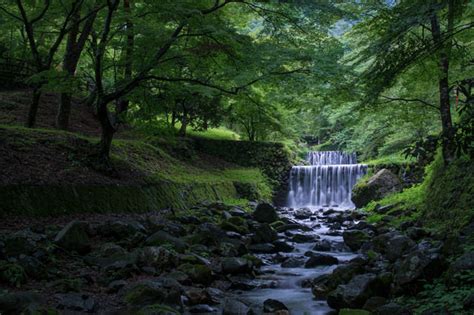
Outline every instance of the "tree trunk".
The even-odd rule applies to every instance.
[[[454,159],[455,155],[454,131],[452,121],[449,94],[449,54],[452,43],[448,39],[445,44],[443,41],[440,26],[436,13],[431,16],[431,28],[433,39],[435,45],[443,46],[439,55],[439,61],[440,77],[438,82],[439,90],[439,106],[442,129],[442,153],[445,164],[449,164]],[[452,27],[452,9],[453,11],[451,0],[448,9],[450,11],[448,21],[448,33]]]
[[[130,0],[124,0],[123,5],[125,12],[127,16],[126,25],[127,38],[127,42],[125,50],[125,59],[124,80],[128,82],[132,79],[133,54],[134,42],[134,37],[133,24],[131,20],[131,13]],[[116,111],[118,115],[127,111],[129,106],[129,100],[125,99],[126,98],[122,98],[117,101],[116,107]]]
[[[36,117],[38,109],[41,96],[41,91],[39,86],[36,86],[33,91],[32,101],[29,107],[27,119],[25,126],[29,128],[33,128],[35,125],[36,121]]]
[[[187,114],[185,113],[183,113],[183,116],[181,121],[181,125],[180,129],[178,133],[179,136],[184,137],[186,136],[186,132],[188,123]]]
[[[98,103],[98,117],[101,127],[101,140],[99,144],[98,160],[99,164],[104,170],[109,171],[113,169],[110,163],[110,154],[111,146],[114,134],[116,130],[110,120],[106,102],[99,98]]]
[[[92,29],[97,13],[94,13],[89,16],[85,22],[79,39],[77,38],[79,34],[79,29],[80,11],[78,8],[74,13],[72,20],[73,22],[73,26],[68,35],[65,53],[63,63],[63,68],[67,75],[67,81],[73,78],[75,74],[79,60],[87,39]],[[56,119],[56,124],[57,128],[65,130],[68,128],[71,108],[72,96],[71,92],[63,92],[61,95],[60,102]]]

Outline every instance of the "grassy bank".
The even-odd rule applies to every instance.
[[[21,127],[1,125],[0,130],[0,163],[3,171],[0,177],[0,195],[3,202],[0,206],[3,213],[51,214],[68,212],[147,211],[169,207],[181,209],[199,202],[220,200],[233,203],[243,202],[244,199],[270,199],[272,191],[267,179],[258,168],[239,166],[203,152],[199,152],[177,141],[161,145],[151,139],[118,139],[113,142],[112,160],[116,170],[113,174],[105,174],[95,167],[93,157],[98,139],[73,133],[46,129],[29,129]]]

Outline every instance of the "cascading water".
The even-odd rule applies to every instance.
[[[310,165],[294,166],[291,170],[289,183],[288,206],[293,208],[310,207],[331,207],[349,209],[355,207],[351,200],[351,194],[352,188],[360,177],[366,174],[367,170],[367,165],[363,164],[357,164],[356,153],[345,153],[338,151],[317,151],[319,152],[309,152],[307,160]]]

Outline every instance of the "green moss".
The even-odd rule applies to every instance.
[[[168,306],[160,304],[152,304],[154,305],[149,305],[143,308],[138,311],[137,315],[168,315],[181,314],[178,311]]]
[[[409,188],[405,188],[402,192],[390,195],[378,201],[374,201],[368,204],[364,209],[370,212],[369,221],[374,222],[378,221],[383,217],[373,212],[378,205],[384,206],[389,205],[394,205],[394,209],[388,213],[395,211],[402,210],[402,215],[391,223],[396,225],[408,220],[413,220],[420,219],[429,227],[449,233],[454,233],[473,219],[474,215],[474,165],[468,157],[464,156],[457,159],[447,166],[444,165],[441,154],[437,153],[435,160],[425,169],[425,174],[423,182]]]
[[[204,201],[223,201],[241,205],[248,204],[246,199],[267,200],[271,198],[272,190],[268,180],[256,166],[252,168],[217,162],[224,165],[215,165],[215,160],[208,161],[206,156],[195,153],[193,140],[168,142],[166,146],[155,146],[153,141],[131,140],[120,139],[114,140],[111,156],[114,164],[137,174],[138,179],[136,184],[125,181],[121,184],[87,184],[88,177],[79,173],[90,167],[82,156],[87,156],[93,148],[98,139],[84,137],[68,132],[53,130],[31,129],[20,127],[0,126],[0,136],[8,142],[14,144],[14,150],[35,150],[33,145],[44,144],[56,148],[58,152],[66,152],[70,157],[67,172],[79,178],[83,175],[80,184],[42,184],[42,186],[9,184],[0,186],[0,212],[7,214],[14,213],[18,214],[39,215],[81,212],[116,212],[157,210],[165,208],[183,209]],[[186,153],[186,158],[180,159],[178,154],[172,156],[173,148]],[[77,147],[77,139],[81,140],[81,147]]]

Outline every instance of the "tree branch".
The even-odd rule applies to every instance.
[[[439,110],[439,107],[435,105],[421,99],[415,98],[414,99],[398,98],[390,97],[381,95],[381,97],[388,100],[386,103],[395,102],[393,101],[411,102],[417,102],[429,107],[436,108],[434,109]]]

